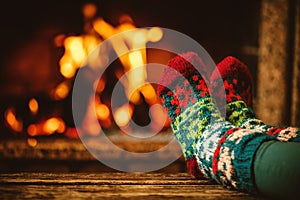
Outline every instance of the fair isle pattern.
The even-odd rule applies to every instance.
[[[246,65],[235,58],[229,56],[219,63],[217,66],[216,72],[214,72],[211,78],[212,81],[213,91],[216,97],[222,99],[220,91],[225,88],[227,105],[226,106],[226,119],[234,125],[246,129],[255,129],[258,131],[263,132],[274,137],[279,141],[289,142],[287,141],[296,142],[300,142],[300,128],[277,126],[273,126],[264,124],[261,120],[257,119],[254,112],[251,108],[252,104],[252,79],[251,74]],[[217,71],[221,74],[222,78],[217,78]]]
[[[207,178],[211,179],[215,179],[216,178],[214,174],[212,169],[213,157],[214,155],[220,140],[223,136],[225,132],[226,132],[230,129],[234,128],[233,125],[228,122],[224,121],[221,121],[214,124],[204,131],[201,137],[197,143],[196,145],[196,149],[195,153],[197,154],[197,158],[200,170],[204,175]]]
[[[189,107],[185,110],[178,116],[177,116],[173,125],[177,127],[174,131],[174,135],[181,145],[181,147],[186,158],[189,158],[193,156],[195,151],[197,141],[198,141],[204,131],[208,129],[213,125],[221,120],[219,112],[216,107],[212,102],[212,98],[206,97],[208,98],[203,98],[199,100],[193,105]]]
[[[226,115],[229,121],[234,125],[238,127],[239,127],[246,121],[251,118],[255,118],[255,115],[253,111],[248,107],[244,101],[240,100],[236,101],[234,101],[230,103],[227,103],[226,108]]]
[[[241,128],[246,129],[254,129],[258,131],[263,132],[275,138],[279,141],[288,142],[286,141],[296,142],[300,142],[300,132],[299,128],[292,127],[288,127],[272,126],[264,124],[262,121],[256,118],[254,112],[247,106],[245,102],[241,101],[236,101],[227,104],[226,109],[229,121],[234,125]]]
[[[223,185],[230,188],[237,188],[242,191],[253,193],[257,192],[255,187],[254,178],[252,171],[252,165],[254,160],[255,154],[260,145],[264,142],[273,138],[256,130],[236,129],[224,135],[219,144],[219,151],[214,155],[213,162],[213,171],[216,177],[215,178]]]

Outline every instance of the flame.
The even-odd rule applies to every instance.
[[[28,135],[32,136],[32,137],[36,136],[49,135],[56,133],[64,133],[66,129],[66,127],[65,123],[61,118],[57,117],[52,117],[48,119],[37,124],[31,124],[27,127],[27,131]]]
[[[23,124],[21,120],[17,119],[15,112],[16,111],[12,108],[8,108],[5,113],[5,119],[8,125],[13,131],[17,132],[21,132],[23,128]]]
[[[65,124],[63,120],[59,118],[53,117],[47,120],[46,121],[43,125],[43,132],[46,134],[50,134],[48,135],[55,133],[55,132],[62,133],[65,131]]]
[[[84,5],[82,9],[82,12],[85,18],[90,18],[94,17],[97,11],[97,7],[93,4],[92,3],[88,3]]]
[[[159,100],[155,91],[155,90],[151,84],[147,83],[148,84],[143,85],[140,90],[140,91],[143,95],[145,97],[145,101],[150,105],[151,105],[155,104],[159,102]]]
[[[146,42],[158,42],[163,36],[163,32],[161,28],[155,27],[148,29],[137,29],[132,19],[129,15],[121,15],[118,26],[113,26],[102,18],[96,16],[97,8],[95,4],[89,3],[82,6],[82,11],[84,18],[84,34],[77,36],[67,36],[63,34],[58,35],[55,39],[55,46],[63,45],[65,49],[65,53],[61,58],[59,62],[60,72],[65,78],[69,79],[74,77],[78,68],[82,66],[86,60],[91,68],[96,70],[100,67],[106,66],[109,60],[110,52],[104,48],[95,48],[104,40],[110,38],[110,42],[124,69],[120,74],[118,70],[115,73],[117,77],[121,77],[125,72],[127,76],[122,82],[125,89],[125,93],[128,99],[131,104],[126,104],[117,109],[114,114],[116,124],[120,126],[126,126],[133,114],[134,107],[132,106],[140,103],[142,99],[140,95],[142,94],[146,102],[150,105],[155,104],[159,102],[158,98],[152,85],[147,82],[147,75],[145,63],[147,63],[146,50]],[[88,104],[86,115],[83,121],[83,131],[95,136],[101,131],[97,122],[92,120],[92,116],[96,115],[102,126],[107,127],[111,126],[110,111],[107,105],[100,102],[100,100],[96,100],[94,107]],[[53,91],[53,99],[58,100],[66,98],[70,90],[70,86],[65,82],[61,82]],[[102,78],[99,81],[94,83],[94,91],[101,95],[106,85],[106,80]],[[154,111],[158,114],[159,122],[162,115],[159,111]],[[125,33],[116,37],[111,37],[119,33]],[[31,131],[33,134],[35,129],[31,127]],[[85,59],[89,56],[88,60]]]
[[[103,120],[107,119],[110,115],[110,111],[108,107],[104,104],[100,104],[96,105],[96,114],[99,120]]]
[[[67,57],[66,59],[67,55],[64,59],[63,61],[63,59],[59,62],[61,63],[60,70],[61,74],[66,78],[71,78],[75,75],[76,69],[77,68],[73,65],[72,61],[67,61]]]
[[[32,147],[36,147],[37,145],[37,140],[34,138],[28,138],[27,140],[27,144]]]
[[[31,136],[35,136],[39,135],[39,133],[38,126],[34,124],[32,124],[28,126],[27,129],[27,133]]]
[[[58,100],[66,98],[69,93],[70,89],[70,86],[65,82],[60,83],[57,87],[56,87],[54,91],[53,98],[56,100]]]
[[[115,111],[114,115],[115,121],[118,126],[122,127],[126,126],[129,122],[132,116],[133,112],[133,107],[129,104],[124,104],[124,105],[120,107]]]
[[[29,100],[28,105],[31,113],[33,114],[37,114],[39,106],[38,101],[34,98],[33,98]]]

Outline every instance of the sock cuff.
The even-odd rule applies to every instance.
[[[215,153],[214,158],[215,164],[213,167],[214,174],[216,175],[216,179],[220,181],[224,186],[231,187],[235,188],[241,191],[253,193],[257,193],[257,188],[256,190],[253,169],[253,164],[256,152],[262,143],[266,141],[274,139],[270,136],[256,130],[243,129],[239,129],[223,135],[225,136],[221,140],[219,146],[219,150]]]
[[[196,149],[195,153],[197,154],[197,160],[201,171],[207,179],[212,179],[219,181],[213,172],[213,161],[216,150],[225,132],[227,132],[227,131],[235,128],[233,125],[228,122],[224,121],[219,121],[221,122],[214,123],[214,125],[205,130],[196,145]]]

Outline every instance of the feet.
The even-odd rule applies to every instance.
[[[173,58],[169,63],[169,67],[164,70],[160,84],[158,88],[158,93],[168,114],[170,124],[176,138],[180,144],[187,163],[188,170],[196,177],[205,177],[216,181],[227,187],[235,188],[242,191],[251,191],[255,190],[252,171],[252,164],[255,153],[261,143],[269,139],[268,135],[262,133],[256,130],[249,130],[236,127],[222,118],[220,113],[209,94],[207,86],[205,67],[201,59],[194,53],[189,52]],[[238,97],[234,97],[233,100]]]

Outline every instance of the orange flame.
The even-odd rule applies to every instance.
[[[27,127],[27,131],[28,135],[32,136],[32,137],[36,136],[49,135],[56,133],[64,133],[66,129],[66,127],[65,123],[61,118],[57,117],[52,117],[40,123],[36,124],[31,124]]]
[[[33,98],[29,100],[28,105],[31,113],[33,114],[37,114],[39,106],[38,101],[34,98]]]
[[[115,121],[117,125],[121,127],[125,127],[129,122],[132,116],[134,108],[130,104],[126,104],[122,106],[117,109],[114,114]]]
[[[23,128],[23,124],[21,120],[17,119],[15,112],[16,111],[12,108],[8,108],[5,113],[5,119],[7,124],[13,131],[17,132],[21,132]]]
[[[127,74],[127,79],[122,82],[128,99],[131,103],[136,104],[140,103],[141,99],[140,94],[144,95],[147,104],[152,105],[159,102],[152,84],[147,83],[147,74],[145,66],[147,62],[146,53],[146,42],[158,42],[163,37],[163,33],[162,29],[158,27],[154,27],[150,29],[134,29],[136,28],[131,17],[127,15],[122,15],[119,20],[120,24],[115,27],[100,17],[96,17],[97,7],[91,3],[83,5],[82,11],[85,22],[84,28],[85,34],[77,36],[68,36],[61,34],[55,38],[55,42],[56,46],[64,45],[65,52],[59,62],[60,72],[67,79],[74,77],[78,68],[82,66],[88,56],[88,65],[93,68],[105,66],[109,60],[109,53],[105,49],[101,49],[101,54],[98,52],[94,53],[97,46],[104,40],[110,38],[113,49],[117,55],[124,68],[124,70]],[[96,135],[101,131],[95,121],[91,121],[94,112],[103,125],[107,127],[111,125],[110,117],[111,113],[107,106],[99,101],[96,101],[94,109],[89,105],[85,118],[83,122],[84,131],[92,135]],[[115,113],[115,121],[120,126],[126,126],[132,116],[134,109],[132,105],[126,104],[117,109]],[[62,82],[52,91],[52,97],[56,100],[65,99],[70,92],[70,87],[66,82]],[[104,79],[100,79],[100,81],[95,83],[94,88],[97,93],[101,93],[104,89],[106,84]],[[133,30],[116,37],[112,36],[129,30]],[[31,127],[31,132],[34,133],[33,128]],[[158,110],[156,113],[160,113]]]

